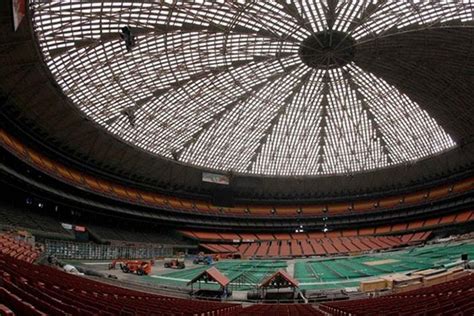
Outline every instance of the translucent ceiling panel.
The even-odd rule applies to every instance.
[[[442,152],[453,147],[455,143],[425,108],[382,79],[364,71],[354,62],[358,44],[403,32],[414,32],[430,28],[457,26],[472,27],[473,5],[470,1],[292,1],[283,0],[263,1],[62,1],[30,0],[34,31],[45,62],[62,91],[80,111],[111,133],[129,143],[159,156],[198,166],[227,171],[267,175],[319,175],[344,174],[381,168],[412,161]]]

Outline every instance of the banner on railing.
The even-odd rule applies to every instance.
[[[15,32],[18,28],[22,20],[26,14],[26,0],[12,0],[13,16],[14,28]]]
[[[66,223],[61,223],[61,225],[64,229],[68,230],[72,230],[73,229],[73,225]]]
[[[86,231],[86,227],[82,226],[80,226],[76,225],[74,228],[75,231],[80,232],[84,232]]]

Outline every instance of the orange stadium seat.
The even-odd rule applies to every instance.
[[[240,236],[242,240],[257,240],[259,239],[255,236],[257,235],[246,233],[239,233]]]
[[[268,206],[249,206],[250,213],[254,215],[267,215],[271,214],[271,210],[272,208]]]
[[[303,212],[305,215],[320,214],[324,212],[325,208],[325,206],[323,205],[306,205],[302,207]]]
[[[312,239],[309,240],[310,245],[314,248],[313,249],[315,254],[318,255],[322,255],[326,254],[326,252],[325,250],[319,242],[321,240],[317,240],[319,241]]]
[[[340,238],[332,238],[331,240],[334,247],[338,252],[340,254],[349,253],[350,251],[343,243]]]
[[[69,172],[76,183],[80,184],[84,184],[84,180],[81,173],[75,171],[71,169],[69,169]]]
[[[292,233],[291,236],[292,239],[300,240],[304,240],[308,239],[308,235],[305,233]]]
[[[448,224],[453,223],[455,218],[456,218],[456,214],[451,214],[449,215],[443,216],[440,221],[439,224]]]
[[[473,211],[466,211],[458,214],[457,215],[455,219],[456,222],[465,222],[469,220],[469,219],[473,213]]]
[[[272,235],[274,234],[264,233],[259,233],[255,234],[259,240],[273,240],[276,238]]]
[[[358,212],[361,211],[365,211],[374,209],[374,205],[376,204],[376,201],[356,201],[358,202],[354,202],[353,210]]]
[[[456,193],[464,192],[470,190],[474,189],[474,178],[469,178],[454,184],[453,187],[453,192]]]
[[[98,184],[95,178],[92,178],[88,176],[83,176],[84,179],[86,184],[87,185],[92,189],[98,191],[103,191],[102,187]]]
[[[28,153],[30,157],[32,162],[37,166],[42,169],[44,169],[43,161],[42,160],[39,154],[32,150],[29,150]]]
[[[75,180],[69,172],[69,170],[65,168],[61,165],[57,165],[56,168],[59,173],[59,175],[66,179],[70,181],[75,181]]]
[[[247,257],[251,257],[255,256],[257,251],[259,247],[259,244],[257,243],[251,243],[248,248],[247,248],[243,254],[243,255]]]
[[[353,236],[357,236],[358,235],[358,231],[357,229],[354,229],[350,230],[343,230],[342,232],[342,236],[347,237]]]
[[[414,221],[409,223],[407,228],[408,230],[417,229],[423,227],[424,225],[425,220],[416,220],[418,221]]]
[[[327,232],[326,235],[328,237],[340,237],[342,233],[341,231],[329,231],[331,232]]]
[[[351,253],[355,253],[360,251],[360,249],[355,246],[349,238],[343,238],[345,237],[341,238],[341,241],[345,248]]]
[[[429,195],[429,199],[438,199],[446,196],[449,195],[449,194],[451,190],[451,185],[449,186],[445,186],[437,188],[430,190]]]
[[[243,255],[250,246],[252,244],[248,243],[244,243],[240,245],[237,248],[239,252]]]
[[[100,188],[103,192],[112,193],[112,189],[109,183],[106,182],[99,179],[96,179],[98,184]]]
[[[300,243],[298,240],[296,240],[292,239],[290,244],[290,248],[292,256],[301,256],[303,254],[302,251]]]
[[[391,232],[391,225],[383,225],[385,226],[376,227],[375,234],[382,234]]]
[[[248,215],[246,213],[246,209],[243,207],[231,207],[226,210],[226,213],[236,215],[240,215],[240,216],[244,215]]]
[[[390,231],[394,232],[398,232],[405,231],[407,228],[408,224],[406,223],[398,223],[400,224],[395,224],[392,226],[392,230]]]
[[[116,185],[113,185],[112,188],[116,195],[121,198],[124,199],[129,199],[129,196],[128,196],[124,187]]]
[[[270,243],[268,242],[262,242],[259,247],[255,253],[255,256],[262,257],[266,257],[270,246]]]
[[[428,196],[428,192],[417,192],[417,193],[406,195],[404,198],[404,203],[409,204],[415,204],[423,202],[426,198]]]
[[[279,254],[279,241],[274,240],[270,242],[270,246],[268,250],[268,256],[271,257],[277,257]]]
[[[315,252],[311,245],[308,241],[309,240],[300,240],[301,244],[302,251],[304,256],[310,256],[315,255]]]
[[[342,213],[347,212],[350,208],[350,204],[344,203],[340,203],[336,204],[332,204],[328,205],[327,209],[330,214]]]
[[[223,240],[233,241],[234,240],[240,240],[240,236],[235,233],[219,233],[219,235],[222,239]]]
[[[320,239],[325,237],[325,234],[322,232],[308,232],[307,234],[310,239]]]
[[[152,194],[148,193],[141,193],[142,198],[145,202],[149,204],[153,204],[157,202],[154,199]]]
[[[291,256],[291,251],[289,245],[289,241],[287,240],[283,240],[281,241],[280,252],[280,256],[284,257],[288,257]]]
[[[391,208],[396,206],[400,204],[400,199],[401,201],[402,197],[396,196],[397,197],[392,197],[383,199],[379,201],[379,207],[382,208]]]
[[[275,239],[280,240],[289,240],[293,238],[289,235],[291,234],[285,233],[274,233]]]
[[[441,218],[439,217],[435,217],[437,218],[432,218],[425,220],[425,224],[424,225],[425,227],[434,226],[439,224]]]
[[[113,195],[113,193],[120,198],[134,201],[140,203],[142,195],[148,193],[141,191],[137,191],[131,195],[126,193],[129,191],[135,191],[116,184],[107,184],[101,185],[103,181],[88,175],[84,175],[88,182],[85,182],[81,173],[50,160],[43,155],[35,151],[24,146],[14,138],[9,136],[2,129],[0,140],[10,149],[18,155],[28,153],[34,165],[41,169],[48,170],[56,176],[62,178],[80,185],[84,185],[93,191],[99,191]],[[303,214],[307,215],[324,213],[326,210],[330,213],[341,213],[349,210],[352,204],[354,211],[360,212],[372,210],[376,208],[387,208],[396,207],[402,200],[404,205],[415,204],[420,203],[428,199],[438,199],[449,195],[450,191],[457,193],[463,192],[474,189],[474,178],[470,178],[451,185],[446,185],[426,191],[417,192],[401,197],[396,196],[378,200],[373,200],[357,201],[353,203],[340,203],[324,205],[304,205],[301,209]],[[194,210],[206,212],[254,216],[259,216],[271,214],[273,207],[264,205],[256,206],[248,206],[249,213],[246,212],[247,207],[226,208],[222,208],[195,201],[166,197],[154,198],[156,205],[165,205],[165,200],[170,200],[168,207],[174,207],[190,211]],[[276,211],[274,216],[280,216],[297,215],[298,206],[275,207]],[[143,201],[149,204],[153,204],[153,200],[148,197]],[[99,182],[99,186],[94,184]]]
[[[135,201],[141,198],[141,197],[138,192],[138,191],[135,190],[130,188],[126,188],[126,192],[130,200]]]
[[[292,216],[297,215],[297,209],[299,209],[295,206],[278,206],[280,207],[275,207],[277,215],[285,215]]]
[[[325,238],[321,240],[321,244],[326,254],[330,254],[330,255],[334,254],[338,254],[338,250],[335,248],[330,240],[330,239]]]
[[[358,231],[359,236],[369,235],[373,235],[375,231],[375,228],[373,227],[369,227],[367,228],[363,228],[359,229],[359,233]]]

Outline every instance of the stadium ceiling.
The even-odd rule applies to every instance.
[[[375,55],[372,46],[390,37],[458,26],[467,27],[473,20],[473,4],[469,1],[159,1],[55,1],[33,0],[31,4],[33,26],[45,63],[65,95],[88,117],[119,138],[154,154],[191,165],[218,170],[261,175],[323,175],[348,174],[411,162],[444,152],[456,146],[455,140],[431,114],[428,109],[364,64],[366,57]],[[124,26],[129,29],[135,45],[127,47],[120,33]],[[406,50],[410,47],[394,47],[398,50]]]
[[[231,191],[238,199],[259,200],[318,200],[322,198],[359,196],[421,188],[474,172],[474,23],[472,19],[473,2],[457,1],[395,1],[372,2],[356,1],[246,1],[183,2],[159,1],[108,2],[98,1],[31,1],[27,15],[16,32],[13,28],[11,1],[0,1],[0,126],[52,158],[79,169],[121,183],[161,192],[207,199],[222,190]],[[229,170],[230,185],[218,188],[202,181],[202,171]],[[126,25],[136,39],[130,46],[120,35]],[[320,2],[325,6],[310,7]]]

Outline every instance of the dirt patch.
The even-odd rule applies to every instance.
[[[366,265],[370,266],[374,266],[393,263],[399,262],[399,260],[393,259],[385,259],[383,260],[372,261],[362,262]]]

